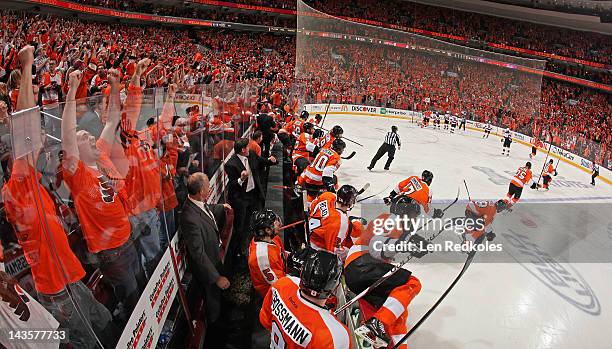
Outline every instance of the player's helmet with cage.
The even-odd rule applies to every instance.
[[[336,289],[339,284],[343,269],[341,260],[334,254],[330,252],[322,250],[308,256],[302,268],[300,279],[300,290],[310,296],[319,299],[326,299],[333,295]]]
[[[356,188],[351,185],[346,185],[346,184],[341,186],[337,192],[337,202],[345,206],[349,207],[349,209],[353,207],[356,201],[357,196],[357,192]]]
[[[271,210],[267,209],[261,209],[263,210],[256,211],[251,215],[250,224],[250,230],[253,235],[259,238],[272,235],[275,235],[275,226],[276,222],[280,222],[280,217],[276,213]],[[266,230],[269,228],[271,231]]]
[[[499,199],[495,204],[497,214],[509,208],[509,205],[507,201],[502,199]]]
[[[336,153],[341,154],[344,150],[346,148],[346,144],[342,139],[338,138],[336,138],[332,143],[331,147]]]
[[[336,125],[331,129],[330,133],[333,137],[337,138],[341,138],[343,134],[343,130],[341,126],[337,125]]]
[[[300,115],[300,118],[304,120],[308,119],[309,115],[309,112],[305,110],[303,110]]]
[[[422,173],[421,179],[426,183],[430,186],[433,180],[433,174],[432,172],[428,170],[424,170]]]
[[[391,202],[390,208],[390,212],[398,216],[406,216],[409,218],[414,218],[421,214],[421,208],[418,202],[412,198],[408,196],[404,195],[397,195]]]
[[[314,124],[309,122],[305,122],[303,126],[303,130],[308,133],[312,134],[314,131]]]

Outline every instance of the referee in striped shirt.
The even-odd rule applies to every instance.
[[[388,154],[388,158],[385,165],[384,169],[389,171],[389,167],[394,158],[395,152],[395,145],[397,145],[399,151],[401,147],[401,143],[397,131],[398,130],[397,126],[391,126],[391,132],[386,133],[385,139],[383,143],[378,150],[367,169],[372,170],[377,162],[383,155]]]

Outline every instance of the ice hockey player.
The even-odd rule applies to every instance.
[[[593,186],[595,186],[595,177],[596,179],[599,175],[599,168],[595,162],[594,163],[593,161],[591,171],[592,169],[591,184]]]
[[[341,159],[340,157],[346,146],[345,142],[341,139],[335,139],[332,143],[331,148],[321,149],[311,164],[302,172],[297,181],[298,186],[306,190],[308,194],[308,205],[322,191],[330,191],[335,192],[336,181],[335,172],[341,165]]]
[[[523,188],[526,185],[532,189],[537,189],[538,184],[533,181],[533,175],[531,169],[532,165],[531,162],[527,162],[524,166],[519,168],[510,183],[507,195],[508,201],[510,201],[510,206],[516,204],[519,200],[521,196]]]
[[[343,130],[341,126],[337,125],[334,125],[330,131],[318,140],[319,142],[320,148],[330,148],[334,140],[342,138],[343,134]]]
[[[503,136],[502,140],[503,144],[502,155],[504,155],[509,156],[510,148],[510,146],[512,142],[512,137],[511,132],[509,128],[506,128],[503,132]]]
[[[303,349],[352,349],[352,344],[348,328],[329,311],[326,306],[327,299],[333,296],[339,284],[342,273],[342,263],[336,255],[326,251],[318,251],[308,256],[303,265],[300,278],[292,276],[287,276],[280,279],[272,286],[266,295],[260,313],[260,323],[271,333],[270,340],[270,348]]]
[[[500,213],[509,208],[508,202],[501,199],[495,202],[493,201],[478,201],[472,200],[466,205],[465,212],[465,217],[473,220],[475,224],[467,229],[464,236],[469,235],[477,242],[484,234],[488,241],[492,241],[496,236],[493,231],[492,224],[497,213]],[[479,225],[477,220],[482,220]],[[482,228],[478,229],[476,228],[480,225]]]
[[[287,124],[284,128],[291,134],[293,134],[294,137],[298,138],[301,133],[303,129],[303,126],[306,122],[309,116],[309,113],[305,110],[301,112],[300,116]]]
[[[536,137],[532,137],[530,141],[531,147],[531,152],[529,156],[531,160],[532,159],[536,156],[538,146],[542,146],[544,144]]]
[[[549,190],[549,185],[552,180],[552,176],[555,175],[556,177],[557,173],[553,166],[554,160],[550,159],[544,170],[543,179],[543,189],[547,191]]]
[[[485,125],[484,127],[484,131],[483,138],[489,138],[489,136],[492,130],[492,126],[489,120]]]
[[[421,177],[416,176],[412,176],[400,182],[391,192],[389,196],[383,199],[388,206],[398,194],[401,194],[412,198],[421,205],[422,211],[429,215],[430,209],[429,205],[431,202],[431,191],[429,188],[433,180],[433,173],[427,170],[424,170]],[[441,218],[444,212],[440,209],[433,209],[433,218]]]
[[[253,236],[249,249],[248,265],[252,282],[255,289],[262,297],[265,297],[271,285],[285,275],[285,251],[280,236],[278,235],[281,224],[280,218],[272,211],[268,209],[264,209],[253,213],[250,223],[250,231]]]
[[[449,128],[450,115],[450,111],[447,111],[445,115],[444,116],[444,130],[448,130]]]
[[[455,115],[451,115],[450,118],[451,129],[450,132],[453,133],[457,127],[458,123],[457,116]]]
[[[432,115],[432,111],[430,110],[423,112],[423,121],[421,127],[423,128],[428,126]]]
[[[433,117],[434,129],[440,129],[440,116],[438,112],[436,111],[435,110]]]
[[[310,243],[311,247],[317,250],[325,250],[335,253],[344,259],[347,250],[343,245],[346,238],[350,238],[353,224],[358,224],[349,221],[348,213],[353,207],[356,201],[357,195],[357,191],[352,185],[344,185],[339,188],[337,194],[330,192],[326,192],[320,195],[311,203],[308,223],[310,234]]]
[[[299,135],[293,151],[292,158],[296,175],[300,175],[311,162],[314,156],[318,153],[319,149],[316,145],[316,141],[313,137],[314,129],[314,124],[307,122],[303,124],[303,132]]]
[[[408,313],[408,306],[421,289],[421,282],[406,269],[400,269],[383,283],[366,294],[363,299],[367,302],[366,307],[372,307],[373,316],[367,319],[364,324],[354,332],[367,341],[375,348],[387,347],[390,342],[394,344],[407,333],[406,325]],[[409,227],[406,231],[395,228],[389,231],[375,233],[372,221],[368,227],[359,233],[354,245],[350,248],[345,267],[345,280],[348,287],[353,293],[360,293],[384,276],[394,265],[390,263],[396,254],[385,249],[375,249],[379,241],[385,246],[397,246],[407,241],[415,246],[415,250],[410,253],[419,258],[427,254],[426,246],[428,242],[418,235],[413,233],[414,227]],[[398,195],[393,200],[390,207],[390,212],[378,216],[375,220],[395,219],[399,216],[409,219],[419,217],[421,210],[420,204],[415,200],[405,195]],[[404,343],[399,348],[406,349],[408,345]]]

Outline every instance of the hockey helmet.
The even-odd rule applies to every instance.
[[[433,174],[432,172],[428,170],[424,170],[422,173],[421,179],[426,183],[430,186],[433,180]]]
[[[306,120],[309,116],[309,112],[305,110],[303,110],[300,115],[300,118]]]
[[[304,263],[308,259],[310,255],[315,254],[316,250],[308,246],[292,253],[287,257],[286,264],[287,274],[296,277],[300,277]]]
[[[310,296],[319,299],[326,299],[335,293],[334,292],[339,284],[343,269],[341,260],[334,254],[330,252],[321,250],[314,253],[309,256],[304,263],[300,278],[300,290]]]
[[[532,163],[531,162],[527,162],[525,166],[529,169],[533,168],[532,167]]]
[[[315,120],[320,121],[321,121],[323,117],[322,116],[322,115],[317,113],[316,115],[315,113]]]
[[[356,201],[357,193],[356,188],[351,185],[346,185],[346,184],[341,186],[337,192],[337,202],[345,206],[349,206],[349,209],[353,207]]]
[[[420,206],[416,200],[408,196],[404,195],[398,195],[391,201],[390,212],[396,215],[401,216],[407,216],[411,218],[417,217],[421,212]]]
[[[271,234],[265,231],[268,228],[274,231],[276,222],[280,222],[280,217],[276,213],[269,209],[261,209],[263,210],[256,211],[251,215],[250,226],[250,230],[255,236],[260,238],[269,235],[274,235],[275,233]]]
[[[339,154],[341,154],[344,150],[346,146],[346,144],[342,139],[338,138],[336,138],[332,143],[331,148]]]
[[[309,122],[305,122],[303,125],[303,130],[308,133],[312,133],[309,131],[313,131],[314,129],[314,124]]]
[[[553,158],[552,160],[551,158],[549,161],[550,164],[553,164],[554,162]]]
[[[336,125],[331,129],[330,133],[333,137],[337,138],[341,138],[341,137],[343,134],[343,130],[341,126],[337,125]]]

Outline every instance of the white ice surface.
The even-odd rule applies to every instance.
[[[517,250],[509,250],[523,263],[478,263],[478,256],[459,283],[431,316],[408,341],[410,348],[612,348],[612,296],[612,263],[533,264],[518,256]],[[434,173],[432,188],[434,202],[453,200],[461,187],[460,199],[467,199],[463,183],[466,179],[473,199],[496,199],[504,197],[512,174],[527,161],[531,161],[536,179],[543,165],[545,154],[539,153],[535,159],[529,160],[530,147],[516,143],[512,144],[510,157],[501,156],[501,139],[492,135],[485,140],[480,132],[466,130],[452,134],[443,130],[423,129],[405,120],[378,117],[329,114],[325,126],[342,125],[345,136],[365,145],[361,147],[347,141],[347,155],[354,149],[357,153],[353,159],[345,160],[337,173],[340,184],[349,183],[359,188],[367,182],[372,183],[367,195],[384,191],[371,201],[378,202],[399,181],[411,175],[418,175],[426,168]],[[585,213],[593,231],[585,236],[568,235],[579,240],[583,251],[594,244],[612,255],[612,234],[609,205],[612,200],[612,187],[600,180],[594,188],[590,184],[590,174],[561,161],[549,192],[525,189],[521,200],[506,219],[513,219],[527,224],[517,224],[516,232],[527,236],[536,243],[558,238],[552,232],[529,227],[529,223],[542,224],[545,218],[520,206],[530,202],[585,203],[585,212],[568,212],[586,223]],[[410,305],[409,325],[414,324],[441,295],[461,269],[462,263],[420,263],[407,266],[422,281],[423,289]],[[382,170],[387,156],[379,160],[373,172],[366,169],[392,124],[397,125],[402,143],[389,172]],[[597,210],[596,202],[609,204]]]

